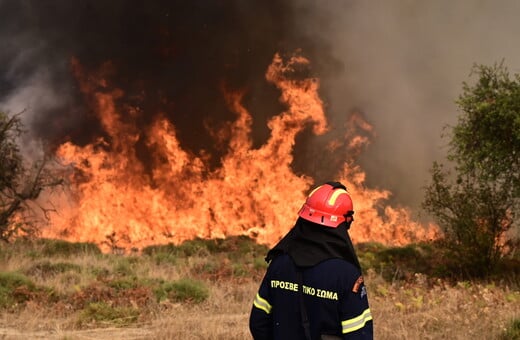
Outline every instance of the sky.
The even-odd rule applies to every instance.
[[[357,160],[367,173],[367,186],[391,190],[395,201],[418,210],[433,161],[445,159],[447,139],[441,138],[444,127],[455,124],[460,113],[455,103],[462,90],[463,82],[472,82],[471,69],[474,64],[492,65],[503,61],[511,73],[520,73],[520,45],[516,42],[520,28],[520,2],[510,0],[410,1],[406,0],[364,1],[295,1],[106,1],[76,0],[22,1],[0,0],[0,109],[12,113],[21,112],[32,139],[42,140],[51,147],[70,139],[79,144],[91,142],[100,132],[100,127],[86,107],[71,72],[71,61],[74,57],[88,70],[95,70],[108,61],[116,67],[112,78],[145,113],[166,112],[177,128],[184,147],[196,153],[203,149],[217,155],[224,152],[216,147],[206,129],[207,125],[219,125],[234,118],[222,98],[221,87],[248,90],[243,103],[253,116],[253,138],[256,146],[262,144],[268,136],[267,120],[281,110],[276,89],[265,81],[264,73],[275,53],[289,54],[298,50],[311,61],[313,75],[320,80],[322,97],[331,129],[329,137],[341,135],[348,117],[354,112],[360,113],[374,128],[373,139]],[[296,172],[312,176],[318,181],[333,175],[336,169],[317,171],[314,155],[323,151],[327,137],[303,133],[295,150],[294,168]],[[327,157],[345,157],[331,153]]]

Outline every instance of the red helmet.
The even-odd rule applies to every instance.
[[[334,228],[343,222],[353,222],[353,204],[350,196],[347,191],[345,186],[338,182],[328,182],[316,188],[310,193],[298,214],[302,218],[312,222]]]

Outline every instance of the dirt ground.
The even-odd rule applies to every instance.
[[[0,328],[0,339],[11,340],[43,339],[48,340],[55,340],[76,339],[80,340],[109,339],[125,339],[132,340],[153,338],[153,330],[144,328],[103,328],[86,330],[68,331],[62,331],[58,330],[54,331],[24,332],[14,329],[4,328]]]

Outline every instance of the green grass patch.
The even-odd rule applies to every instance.
[[[233,264],[232,265],[232,272],[233,276],[238,277],[248,277],[250,274],[250,267],[242,263],[235,263]]]
[[[188,302],[192,302],[199,303],[204,301],[208,298],[209,294],[209,290],[203,282],[191,279],[181,279],[173,283],[173,290],[168,295],[176,301]]]
[[[187,302],[200,303],[206,300],[209,296],[209,290],[202,281],[185,278],[174,282],[164,282],[154,289],[154,294],[159,302],[168,299],[177,302]]]
[[[159,285],[164,281],[160,279],[154,279],[143,277],[139,277],[135,275],[130,276],[119,277],[104,281],[106,286],[110,287],[118,291],[122,291],[130,289],[143,288],[154,288]]]
[[[500,340],[520,340],[520,319],[514,319],[510,324],[506,330],[501,334]]]
[[[142,250],[142,253],[149,256],[153,256],[159,254],[167,254],[174,258],[178,258],[194,256],[207,256],[217,254],[227,254],[231,259],[236,258],[240,258],[246,256],[250,257],[252,256],[265,255],[268,249],[266,246],[257,244],[254,240],[246,236],[235,236],[224,239],[206,239],[196,238],[192,240],[188,240],[178,245],[169,244],[165,245],[158,245],[146,247]]]
[[[103,302],[89,303],[80,313],[77,322],[79,326],[89,326],[93,325],[100,326],[107,326],[124,327],[136,322],[140,314],[139,309],[132,307],[115,307]]]
[[[159,252],[150,256],[152,257],[152,258],[156,265],[175,265],[178,263],[176,254],[165,252]]]
[[[32,276],[38,276],[44,278],[52,277],[58,274],[68,272],[72,272],[81,273],[82,269],[80,265],[75,264],[66,262],[59,262],[53,263],[49,261],[41,261],[43,262],[38,262],[32,265],[26,270],[23,272],[27,275]]]
[[[0,272],[0,308],[8,308],[20,303],[23,303],[31,299],[38,291],[35,284],[27,277],[21,273],[13,272]]]
[[[106,286],[113,288],[117,291],[121,291],[125,290],[132,289],[143,286],[143,285],[136,276],[132,276],[130,277],[126,277],[114,279],[106,282]]]
[[[414,277],[414,273],[421,273],[431,277],[448,278],[455,275],[450,263],[451,259],[447,254],[445,249],[440,244],[434,243],[419,243],[398,247],[390,247],[375,243],[357,244],[357,255],[364,270],[371,268],[382,275],[384,279],[388,281],[403,280],[408,280]]]
[[[139,261],[138,258],[134,257],[121,257],[119,258],[118,258],[114,265],[113,270],[114,274],[116,274],[122,276],[130,276],[134,275],[135,271],[135,267],[136,268]]]
[[[211,253],[208,249],[208,245],[207,240],[199,239],[192,240],[186,241],[179,245],[170,244],[162,245],[158,245],[150,246],[143,248],[142,253],[149,256],[155,257],[160,254],[161,258],[165,256],[172,258],[178,258],[194,256],[207,256]]]
[[[186,241],[179,245],[168,244],[164,245],[150,246],[143,249],[143,255],[148,256],[151,260],[157,264],[163,264],[182,265],[186,258],[195,257],[205,260],[191,269],[194,278],[216,280],[224,279],[243,278],[251,275],[258,276],[267,268],[267,263],[263,260],[269,248],[264,245],[259,245],[251,238],[244,236],[236,236],[223,239],[195,239]]]
[[[93,276],[100,278],[106,277],[110,275],[111,273],[109,269],[105,267],[95,267],[91,266],[88,270]]]
[[[70,242],[62,240],[50,239],[38,239],[35,244],[41,247],[41,253],[42,255],[51,257],[56,256],[62,256],[66,257],[78,255],[101,255],[101,251],[97,245],[93,243],[83,242]]]

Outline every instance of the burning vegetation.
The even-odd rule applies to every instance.
[[[259,2],[221,1],[202,4],[159,0],[152,3],[115,0],[108,3],[87,0],[79,4],[61,1],[51,4],[39,1],[2,3],[3,13],[7,13],[2,32],[7,44],[4,61],[10,70],[0,82],[0,100],[30,108],[25,115],[33,138],[43,142],[67,169],[67,192],[44,192],[40,199],[55,211],[41,233],[45,237],[95,243],[105,248],[138,249],[154,244],[177,243],[197,237],[214,238],[246,234],[261,243],[273,244],[292,227],[298,211],[311,188],[325,181],[338,180],[347,186],[354,200],[355,220],[351,231],[354,242],[375,241],[399,245],[436,236],[436,227],[415,222],[408,210],[390,202],[391,192],[366,184],[380,182],[376,175],[365,181],[367,167],[361,168],[358,159],[376,133],[361,112],[353,112],[357,99],[340,109],[327,105],[327,91],[320,89],[320,81],[345,70],[333,52],[332,40],[315,38],[301,25],[306,12],[299,6],[285,1]],[[20,29],[19,21],[30,23]]]
[[[275,54],[264,78],[276,87],[283,110],[268,120],[269,137],[258,147],[253,145],[252,131],[253,117],[243,103],[244,91],[230,90],[222,86],[222,95],[236,118],[228,123],[207,129],[216,144],[226,146],[217,166],[211,166],[210,158],[203,150],[197,154],[184,148],[178,136],[179,131],[166,112],[144,112],[131,104],[125,93],[112,79],[117,67],[108,62],[93,72],[87,70],[78,59],[72,59],[71,66],[80,90],[103,131],[93,142],[79,145],[69,141],[61,144],[55,153],[69,169],[70,191],[53,197],[57,210],[42,233],[44,237],[96,243],[104,249],[137,249],[156,244],[175,243],[194,238],[219,238],[246,234],[261,243],[273,244],[292,227],[299,209],[311,187],[316,184],[311,176],[296,173],[292,168],[293,154],[297,135],[310,126],[314,135],[327,134],[328,129],[324,106],[319,94],[319,80],[309,76],[309,60],[298,54],[287,57]],[[358,114],[352,114],[346,123],[347,127],[344,137],[329,142],[329,150],[345,161],[333,178],[345,183],[353,197],[356,220],[351,230],[355,242],[374,241],[390,244],[401,244],[436,237],[436,226],[425,226],[413,221],[407,209],[389,206],[386,200],[392,195],[389,191],[366,188],[364,171],[355,164],[355,157],[368,142],[373,127]],[[155,117],[148,121],[143,120],[144,115]],[[318,167],[330,167],[329,163]]]

